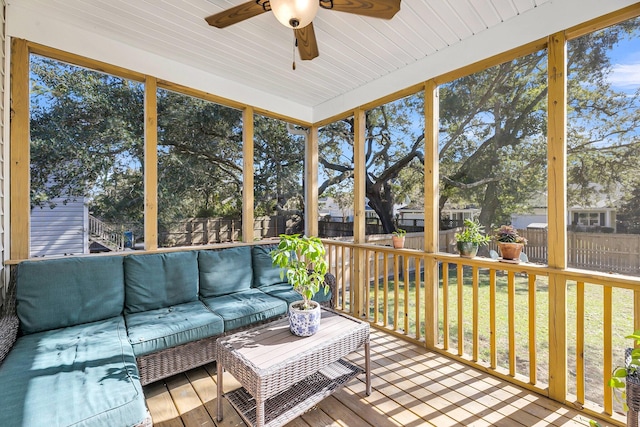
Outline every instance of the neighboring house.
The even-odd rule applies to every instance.
[[[319,218],[330,219],[331,221],[346,222],[352,222],[354,213],[352,205],[341,209],[337,202],[331,197],[323,197],[318,200]],[[378,215],[373,209],[368,206],[368,199],[365,199],[365,218],[372,219],[377,219]],[[394,207],[394,215],[401,215],[403,204],[396,204]]]
[[[511,223],[516,229],[537,228],[546,228],[540,225],[546,225],[548,221],[547,212],[547,207],[538,207],[531,210],[533,211],[529,213],[519,214],[511,214]]]
[[[481,211],[479,208],[448,208],[445,206],[441,212],[441,220],[449,220],[453,221],[457,223],[462,223],[466,219],[470,219],[472,220],[478,217]]]
[[[599,227],[604,227],[613,229],[613,232],[616,232],[616,208],[577,208],[569,208],[568,220],[570,225],[577,227],[577,232],[584,228],[585,229]]]
[[[63,204],[64,198],[52,199],[56,206],[52,209],[47,205],[41,207],[37,206],[31,209],[30,250],[31,257],[37,257],[89,253],[89,243],[88,228],[89,220],[86,199],[76,199]]]

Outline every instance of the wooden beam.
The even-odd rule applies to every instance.
[[[625,8],[607,14],[570,28],[565,31],[565,36],[568,41],[578,37],[592,33],[599,30],[619,23],[640,16],[640,3],[636,3]]]
[[[424,200],[429,202],[425,203],[424,218],[424,250],[428,253],[437,253],[439,249],[439,211],[437,202],[439,197],[439,163],[438,148],[439,114],[439,97],[438,86],[434,80],[428,80],[425,85],[424,96],[425,141],[424,154]],[[434,348],[437,342],[438,332],[438,294],[439,282],[437,261],[431,257],[425,257],[424,261],[425,287],[425,344],[427,348]]]
[[[243,111],[243,187],[242,198],[243,202],[242,215],[242,233],[244,242],[251,242],[255,239],[254,226],[254,111],[252,107],[246,107]]]
[[[10,252],[10,258],[16,260],[29,258],[30,250],[29,220],[30,216],[30,125],[29,102],[29,49],[26,41],[22,39],[12,39],[12,46],[10,70],[10,92],[11,96],[10,125],[10,195],[10,207],[9,211],[10,225],[9,230]]]
[[[366,187],[365,139],[366,135],[366,121],[365,110],[357,108],[354,112],[354,213],[354,241],[356,244],[365,242],[366,238],[366,227],[365,209]],[[354,251],[354,272],[352,285],[354,289],[354,300],[352,306],[352,312],[356,317],[360,317],[365,314],[364,305],[365,300],[364,295],[364,250],[357,247]]]
[[[305,228],[307,236],[318,236],[318,179],[319,157],[318,130],[318,126],[314,126],[309,129],[306,141],[305,158]]]
[[[144,82],[146,77],[143,73],[137,72],[111,64],[61,50],[47,46],[32,42],[27,42],[29,50],[31,53],[52,58],[64,62],[71,64],[76,65],[127,79],[140,82]]]
[[[538,52],[546,47],[547,42],[547,38],[543,38],[495,55],[484,59],[463,67],[433,78],[439,84],[447,83],[457,79],[483,71],[494,66],[499,65],[530,54]]]
[[[549,37],[548,50],[548,237],[548,264],[550,268],[565,269],[567,248],[566,239],[566,170],[567,166],[566,155],[566,87],[566,37],[562,31]],[[549,277],[549,398],[562,402],[566,401],[567,387],[567,298],[566,276],[552,273]]]
[[[164,80],[158,80],[158,87],[175,92],[206,100],[215,103],[239,110],[243,110],[250,105],[207,92]],[[288,116],[264,109],[253,107],[252,106],[254,114],[258,114],[270,118],[279,120],[304,127],[310,127],[311,123]]]
[[[144,236],[145,250],[156,250],[158,246],[158,178],[157,169],[158,162],[157,145],[158,141],[157,126],[157,80],[153,77],[147,76],[145,80],[144,95]]]
[[[566,128],[567,122],[566,109],[567,101],[566,40],[563,32],[550,36],[548,56],[548,160],[548,265],[553,268],[566,269],[566,259],[567,245],[566,240],[567,218],[567,176],[566,172],[567,164],[567,151]]]

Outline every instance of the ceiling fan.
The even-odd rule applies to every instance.
[[[271,11],[282,24],[293,29],[301,60],[310,60],[318,56],[318,48],[312,21],[316,14],[319,7],[325,9],[384,19],[391,19],[400,9],[400,0],[252,0],[205,18],[209,25],[219,28],[224,28],[266,12]]]

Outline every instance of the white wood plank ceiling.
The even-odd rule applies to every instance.
[[[292,70],[293,32],[279,24],[272,13],[266,13],[223,29],[208,26],[203,18],[242,3],[247,0],[7,0],[8,34],[65,49],[72,49],[58,40],[55,31],[45,32],[46,27],[56,22],[156,55],[200,71],[236,88],[241,87],[247,91],[236,98],[244,102],[252,91],[260,94],[262,107],[294,117],[299,109],[299,120],[317,120],[427,79],[438,72],[459,67],[460,52],[468,42],[474,51],[464,53],[463,62],[490,56],[507,47],[536,39],[584,20],[633,3],[627,0],[433,0],[402,0],[401,11],[389,21],[320,9],[314,21],[320,56],[312,61],[296,60],[297,70]],[[112,58],[101,51],[101,46],[95,46],[94,59]],[[562,16],[564,8],[579,6],[571,16]],[[486,52],[477,52],[478,41],[484,38],[486,46]],[[505,37],[503,26],[513,33],[513,37]],[[443,66],[442,61],[451,62],[451,66]],[[479,37],[475,44],[469,42]]]

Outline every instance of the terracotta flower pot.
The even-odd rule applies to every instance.
[[[498,244],[501,256],[503,259],[512,260],[520,260],[520,254],[522,250],[524,245],[520,243],[510,243],[498,242]]]
[[[404,246],[405,237],[403,236],[397,236],[393,235],[392,238],[393,247],[396,248],[403,248]]]

